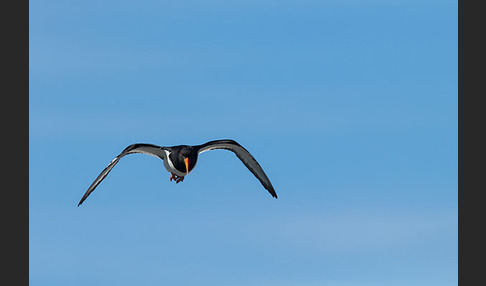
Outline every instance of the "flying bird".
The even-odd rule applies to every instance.
[[[79,207],[108,174],[123,156],[130,154],[139,153],[150,155],[162,159],[165,167],[170,174],[170,181],[174,180],[177,183],[183,182],[184,178],[192,171],[195,166],[198,159],[198,155],[204,152],[212,150],[221,149],[232,151],[253,174],[273,197],[278,198],[274,188],[262,168],[256,160],[245,148],[235,141],[230,139],[215,140],[199,145],[189,146],[191,145],[182,145],[166,147],[143,143],[132,144],[127,147],[117,156],[110,162],[108,166],[104,169],[90,186],[78,204]]]

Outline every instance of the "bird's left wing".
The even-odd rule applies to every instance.
[[[277,198],[277,195],[270,181],[265,173],[262,168],[256,160],[245,148],[235,141],[228,139],[223,140],[217,140],[211,141],[201,145],[195,146],[198,150],[198,153],[202,153],[210,150],[221,149],[232,151],[254,175],[268,191],[273,197]]]
[[[108,174],[112,169],[116,165],[120,159],[126,155],[136,153],[141,153],[153,156],[164,160],[166,156],[165,147],[163,147],[151,144],[137,143],[139,144],[133,144],[124,149],[119,155],[112,160],[108,166],[104,169],[90,186],[78,204],[79,207],[84,201],[95,189]]]

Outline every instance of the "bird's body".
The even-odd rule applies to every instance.
[[[143,143],[132,144],[126,148],[114,159],[110,163],[100,174],[91,185],[86,192],[79,203],[78,206],[87,198],[108,174],[121,158],[128,154],[141,153],[153,156],[164,160],[164,167],[171,173],[170,180],[175,180],[176,183],[182,182],[186,176],[193,170],[197,162],[199,154],[210,150],[221,149],[232,151],[245,165],[255,176],[269,192],[273,197],[277,198],[277,195],[270,181],[254,157],[243,147],[234,140],[227,139],[223,140],[215,140],[199,145],[182,145],[166,147]]]

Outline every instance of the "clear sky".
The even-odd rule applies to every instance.
[[[30,0],[30,161],[29,263],[30,285],[213,285],[302,286],[457,285],[458,248],[457,109],[457,1],[362,1],[358,0],[232,1],[62,1]],[[180,184],[171,183],[161,160],[141,154],[125,156],[80,208],[76,204],[102,169],[130,143],[149,143],[161,145],[197,144],[228,137],[245,146],[262,165],[280,197],[276,201],[231,152],[220,150],[202,154],[194,171]]]

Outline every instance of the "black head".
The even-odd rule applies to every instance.
[[[191,146],[183,145],[175,147],[171,153],[171,159],[173,163],[175,168],[181,172],[188,174],[195,166],[197,161],[198,155],[197,149],[196,149]]]

